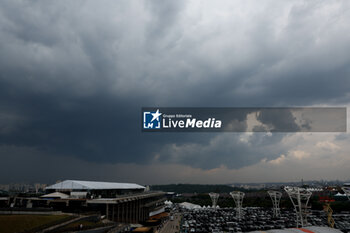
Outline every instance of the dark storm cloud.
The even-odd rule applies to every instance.
[[[15,106],[21,110],[17,114],[25,117],[22,124],[18,124],[16,129],[9,131],[4,131],[0,136],[2,144],[39,147],[48,152],[68,155],[82,157],[88,160],[103,162],[131,162],[135,161],[142,163],[148,161],[153,154],[154,150],[164,143],[174,140],[181,144],[188,137],[185,135],[167,135],[167,137],[159,134],[145,135],[141,133],[139,116],[140,106],[126,99],[118,99],[101,94],[96,94],[90,97],[76,99],[63,95],[59,99],[54,96],[40,94],[39,97],[22,89],[18,88],[14,89],[8,86],[4,86],[8,88],[0,93],[10,97],[12,91],[16,92],[12,98],[7,98],[5,103],[1,102],[4,107],[7,104]],[[14,108],[9,106],[10,110]],[[193,139],[198,142],[199,140]]]
[[[208,3],[173,1],[107,1],[103,2],[85,1],[33,2],[1,1],[0,6],[0,144],[33,147],[50,154],[58,154],[101,163],[114,162],[150,163],[154,161],[181,163],[203,168],[211,168],[225,165],[230,168],[237,168],[255,163],[263,158],[276,158],[286,149],[276,146],[284,135],[264,136],[260,134],[251,136],[248,141],[242,141],[241,135],[232,134],[142,134],[139,127],[141,106],[198,107],[213,107],[305,106],[315,104],[349,103],[350,74],[349,35],[343,32],[349,31],[349,14],[345,9],[349,7],[347,2],[337,3],[335,7],[318,1],[307,1],[299,3],[272,3],[268,1],[254,5],[224,2],[213,6]],[[260,120],[269,123],[278,123],[280,119],[271,119],[263,113]]]
[[[270,109],[264,110],[264,109],[259,112],[257,119],[262,123],[270,127],[272,132],[296,132],[300,131],[300,127],[296,124],[295,119],[290,109]]]

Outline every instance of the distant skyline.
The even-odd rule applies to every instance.
[[[299,180],[299,181],[271,182],[242,182],[226,183],[214,184],[210,184],[202,183],[204,184],[188,183],[169,183],[163,185],[166,185],[192,185],[238,185],[242,185],[253,184],[251,185],[260,184],[279,184],[298,183],[304,183],[308,184],[313,183],[346,183],[350,182],[350,180]],[[31,182],[27,183],[21,182],[16,183],[12,182],[13,183],[1,183],[0,185],[15,185],[20,184],[27,185],[38,184],[42,185],[49,184],[47,183]],[[60,182],[63,180],[58,180],[53,183],[56,183]],[[164,184],[153,184],[156,185],[162,185]],[[98,182],[97,180],[92,180],[90,181],[94,181]],[[143,185],[147,185],[149,184],[145,184]],[[105,181],[100,181],[103,182]]]
[[[350,137],[348,133],[142,133],[140,126],[140,107],[346,107],[350,106],[350,33],[350,1],[289,1],[137,1],[42,1],[28,2],[5,0],[0,3],[0,183],[52,183],[57,180],[72,179],[126,182],[146,184],[195,183],[204,184],[246,182],[285,182],[305,180],[350,180]],[[283,123],[283,119],[268,119],[272,122]]]

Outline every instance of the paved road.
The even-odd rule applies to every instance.
[[[159,233],[172,233],[179,232],[180,226],[180,222],[181,218],[180,214],[174,214],[174,219],[173,221],[169,220],[164,226],[162,229],[160,229]]]

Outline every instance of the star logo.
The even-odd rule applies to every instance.
[[[159,116],[163,115],[161,114],[163,113],[159,113],[159,109],[156,109],[158,110],[154,113],[151,113],[151,114],[153,117],[151,121],[152,122],[155,120],[159,121]]]

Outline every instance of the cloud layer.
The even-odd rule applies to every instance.
[[[265,1],[222,1],[213,3],[208,1],[64,1],[54,2],[38,1],[31,3],[19,1],[1,1],[0,9],[0,145],[3,164],[12,165],[14,180],[25,180],[26,173],[24,167],[31,167],[29,180],[55,180],[61,175],[53,169],[43,169],[44,164],[55,158],[63,164],[67,163],[77,164],[66,174],[91,179],[119,179],[115,167],[123,166],[127,169],[146,170],[153,174],[163,174],[169,181],[214,182],[227,175],[242,174],[254,166],[253,173],[239,176],[243,180],[259,180],[266,171],[266,180],[272,179],[269,172],[287,171],[293,174],[288,167],[300,158],[309,162],[300,164],[300,173],[311,178],[327,178],[330,173],[318,171],[318,150],[322,150],[325,161],[333,161],[334,156],[342,155],[346,165],[345,143],[348,138],[347,134],[328,134],[329,140],[318,133],[304,139],[304,134],[240,134],[236,133],[212,134],[142,134],[140,128],[140,110],[142,106],[184,107],[189,106],[201,107],[328,106],[347,106],[349,102],[350,78],[350,44],[349,3],[342,1],[299,1],[287,2]],[[141,172],[130,176],[137,182],[153,183],[158,182],[167,183],[166,179],[157,181]],[[94,178],[89,175],[91,168],[102,172]],[[211,178],[200,180],[201,175],[191,177],[193,172]],[[339,169],[339,178],[347,178],[343,170]],[[0,173],[2,178],[11,171],[4,169]],[[297,149],[301,144],[309,150]],[[296,139],[284,143],[290,137]],[[341,164],[335,164],[334,168],[340,168]],[[277,166],[276,171],[268,166]]]

